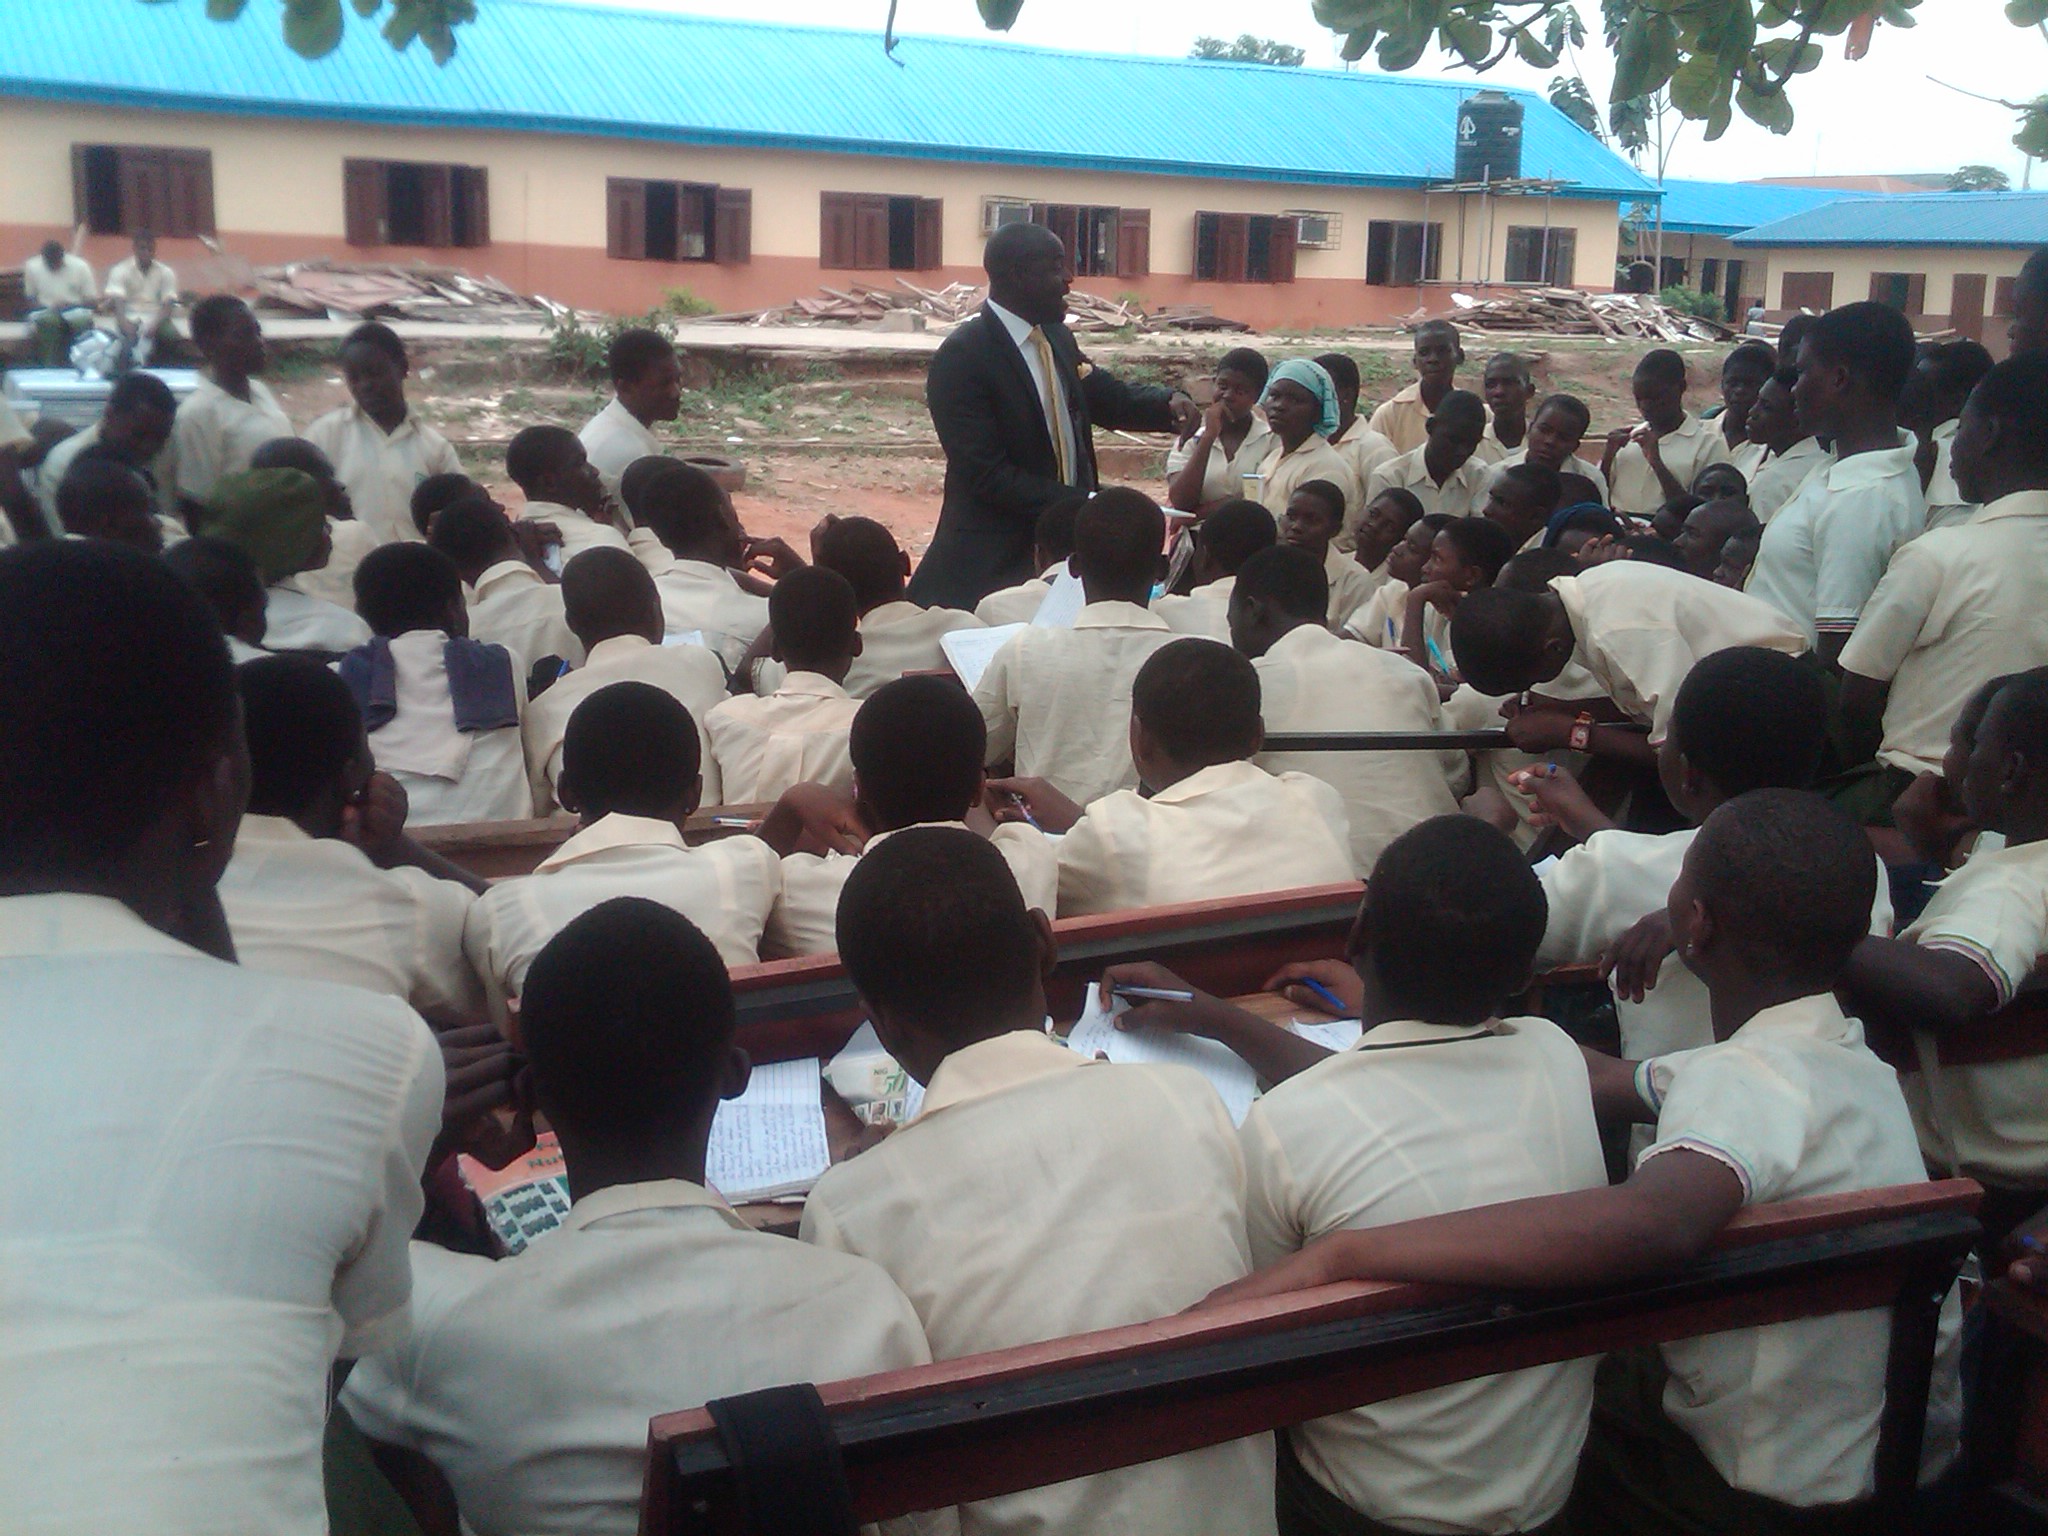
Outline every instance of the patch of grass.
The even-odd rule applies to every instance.
[[[661,312],[667,315],[684,318],[713,314],[718,312],[717,306],[686,287],[665,288]]]
[[[499,408],[503,413],[521,415],[533,412],[539,406],[538,398],[532,390],[521,387],[507,391],[500,399]]]

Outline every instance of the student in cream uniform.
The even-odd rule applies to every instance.
[[[348,491],[357,516],[380,543],[423,538],[411,514],[411,494],[422,481],[437,474],[462,474],[461,461],[444,436],[418,419],[404,393],[410,363],[402,340],[387,326],[373,322],[358,327],[344,341],[339,358],[352,402],[319,418],[308,428],[305,436],[325,453]]]
[[[920,1116],[868,1151],[827,1171],[804,1204],[804,1242],[878,1262],[906,1293],[939,1360],[1174,1315],[1249,1268],[1243,1221],[1244,1166],[1227,1112],[1204,1078],[1178,1066],[1117,1066],[1088,1060],[1042,1032],[1053,943],[1046,920],[1028,911],[1003,859],[987,841],[961,829],[911,828],[864,855],[847,881],[838,924],[839,953],[884,1046],[927,1089]],[[1265,1436],[967,1505],[959,1512],[965,1536],[1118,1536],[1171,1531],[1184,1536],[1273,1536],[1273,1441]]]
[[[311,477],[318,488],[325,517],[328,547],[326,560],[297,572],[288,582],[293,589],[332,608],[352,613],[354,606],[354,576],[363,558],[381,542],[356,516],[350,496],[324,451],[305,438],[288,437],[271,440],[257,448],[250,461],[251,470],[297,470]]]
[[[916,1314],[885,1273],[871,1264],[748,1229],[706,1179],[707,1142],[717,1104],[745,1084],[749,1063],[733,1044],[734,998],[717,950],[686,918],[645,899],[615,898],[574,919],[533,963],[519,1024],[539,1105],[559,1134],[573,1203],[560,1228],[501,1262],[414,1244],[415,1293],[409,1329],[350,1374],[340,1405],[371,1440],[422,1454],[448,1479],[466,1529],[483,1536],[571,1530],[602,1536],[635,1536],[646,1466],[647,1422],[653,1414],[794,1381],[828,1381],[925,1364],[930,1356]],[[886,1524],[885,1531],[939,1535],[956,1529],[951,1510]]]
[[[657,422],[674,422],[681,408],[682,372],[673,344],[658,332],[643,327],[621,330],[611,343],[606,359],[615,397],[582,428],[578,438],[610,497],[618,501],[624,471],[640,458],[661,455],[662,445],[652,429]]]
[[[463,948],[463,928],[481,882],[463,883],[454,867],[426,853],[404,835],[404,798],[393,780],[375,778],[360,715],[346,685],[326,667],[301,658],[267,657],[237,668],[252,769],[249,805],[220,892],[240,962],[257,969],[349,984],[399,998],[424,1011],[474,1018],[482,1011],[482,990]]]
[[[1458,518],[1474,513],[1484,500],[1483,486],[1489,462],[1476,453],[1486,425],[1485,408],[1479,397],[1462,390],[1449,391],[1429,419],[1428,435],[1420,447],[1385,461],[1376,468],[1365,490],[1368,502],[1388,489],[1405,489],[1418,498],[1426,512],[1442,512]]]
[[[1445,729],[1437,692],[1427,675],[1398,656],[1334,636],[1323,624],[1325,583],[1308,552],[1290,546],[1256,556],[1243,570],[1231,603],[1233,644],[1254,663],[1265,734],[1362,730],[1430,732]],[[1253,762],[1274,775],[1303,775],[1322,780],[1340,795],[1346,817],[1352,873],[1366,879],[1388,842],[1420,821],[1458,810],[1454,787],[1467,776],[1464,754],[1415,752],[1296,753],[1261,752]]]
[[[666,627],[671,634],[695,632],[721,657],[730,673],[738,670],[769,621],[769,601],[740,582],[752,546],[740,524],[729,495],[701,467],[670,461],[644,478],[628,477],[636,493],[631,510],[638,524],[633,535],[633,550],[654,576],[662,599]],[[786,547],[774,540],[777,554],[787,554]],[[784,561],[779,575],[796,567]]]
[[[1152,611],[1178,634],[1228,641],[1228,606],[1238,570],[1257,553],[1274,545],[1278,534],[1274,517],[1259,503],[1236,497],[1215,508],[1193,531],[1195,554],[1189,571],[1194,585],[1186,595],[1164,595],[1153,602]]]
[[[196,387],[178,406],[170,447],[170,479],[163,489],[175,513],[189,513],[188,504],[205,504],[221,478],[248,469],[255,451],[270,440],[294,436],[293,424],[259,376],[267,366],[267,352],[259,323],[242,299],[217,293],[195,303],[189,319],[193,342],[206,362]]]
[[[132,254],[113,266],[103,292],[121,334],[133,348],[133,361],[138,368],[148,366],[159,342],[167,335],[175,337],[174,318],[179,295],[178,276],[169,266],[156,259],[156,239],[148,231],[138,231],[131,240]]]
[[[1279,543],[1306,551],[1321,563],[1328,594],[1325,622],[1334,627],[1369,602],[1387,578],[1383,567],[1376,576],[1355,554],[1337,547],[1344,520],[1340,489],[1327,481],[1308,481],[1295,491],[1279,523]]]
[[[599,547],[628,549],[627,535],[615,520],[615,509],[596,469],[590,464],[580,441],[565,428],[545,425],[524,428],[507,447],[506,472],[526,498],[521,520],[551,523],[561,534],[559,558],[563,565],[585,549]]]
[[[960,827],[987,835],[1009,867],[1028,906],[1051,917],[1057,908],[1058,866],[1051,842],[1036,828],[1020,822],[992,823],[981,806],[985,731],[978,711],[953,680],[911,676],[883,686],[857,713],[848,742],[856,776],[851,801],[816,786],[799,786],[786,794],[759,832],[783,852],[781,893],[763,941],[764,956],[775,957],[831,953],[836,949],[835,924],[840,894],[859,857],[906,828],[935,825]],[[792,852],[813,805],[829,820],[852,820],[861,851]]]
[[[1683,357],[1668,349],[1657,349],[1645,354],[1635,367],[1631,385],[1642,422],[1610,433],[1601,464],[1610,488],[1610,505],[1614,512],[1648,519],[1668,502],[1688,493],[1696,475],[1709,464],[1727,462],[1731,454],[1725,438],[1716,426],[1685,410],[1687,372]]]
[[[266,588],[263,647],[274,652],[304,652],[325,657],[339,655],[371,641],[371,627],[353,611],[304,591],[303,574],[323,568],[333,555],[332,525],[326,511],[330,501],[319,480],[299,469],[275,468],[245,471],[222,479],[211,493],[201,521],[202,531],[242,550],[255,564]]]
[[[485,493],[467,494],[434,513],[428,543],[454,563],[468,592],[469,627],[472,637],[502,645],[529,665],[552,655],[574,666],[584,661],[585,649],[568,625],[562,585],[547,581],[522,553],[508,517]]]
[[[1251,348],[1232,348],[1219,360],[1214,376],[1212,401],[1202,414],[1199,427],[1170,447],[1166,461],[1167,501],[1173,508],[1190,513],[1205,513],[1230,500],[1246,496],[1245,475],[1257,473],[1273,444],[1273,435],[1256,410],[1268,382],[1269,368],[1264,356]]]
[[[1356,549],[1364,513],[1365,492],[1375,468],[1398,453],[1393,444],[1358,414],[1361,379],[1356,362],[1345,353],[1331,352],[1314,358],[1330,377],[1336,390],[1339,412],[1336,429],[1329,439],[1330,446],[1344,459],[1361,494],[1347,506],[1344,525],[1335,542],[1336,549],[1348,555]]]
[[[1830,454],[1799,420],[1792,393],[1798,378],[1797,368],[1781,367],[1761,389],[1751,409],[1747,429],[1753,444],[1765,450],[1753,470],[1744,471],[1749,485],[1749,506],[1759,522],[1767,524],[1803,484],[1816,466],[1831,462]]]
[[[1093,493],[1072,492],[1053,501],[1039,515],[1034,534],[1034,562],[1042,568],[1040,576],[990,594],[975,607],[975,616],[988,626],[1030,622],[1037,614],[1059,573],[1066,568],[1072,553],[1075,516]]]
[[[1504,470],[1518,464],[1533,463],[1560,473],[1575,473],[1590,481],[1603,499],[1608,493],[1607,481],[1597,464],[1580,456],[1578,451],[1590,426],[1590,411],[1583,401],[1569,394],[1554,394],[1543,398],[1530,417],[1527,432],[1520,446],[1508,452],[1488,466],[1482,490],[1489,490]]]
[[[810,566],[780,579],[768,601],[774,637],[772,656],[787,668],[783,682],[768,696],[744,695],[724,700],[709,712],[705,721],[725,804],[746,804],[776,799],[795,783],[814,783],[850,790],[853,775],[846,739],[859,705],[842,684],[861,648],[852,587],[837,572]]]
[[[682,827],[697,806],[699,740],[686,711],[672,696],[650,684],[625,680],[602,688],[583,701],[569,722],[559,787],[565,807],[581,817],[578,831],[527,876],[498,882],[474,906],[467,926],[464,946],[487,986],[494,1015],[503,1019],[505,1002],[520,995],[528,969],[549,940],[579,915],[615,896],[645,897],[683,914],[703,929],[728,967],[757,962],[761,936],[780,887],[775,853],[757,838],[734,837],[691,848]]]
[[[1328,783],[1301,773],[1272,774],[1252,763],[1262,741],[1259,676],[1248,659],[1215,642],[1189,637],[1174,641],[1147,660],[1133,687],[1130,739],[1142,789],[1112,792],[1080,808],[1042,779],[995,780],[994,789],[1017,795],[1039,827],[1058,833],[1061,917],[1349,881],[1353,868],[1343,799]]]
[[[700,763],[712,765],[699,794],[708,804],[721,803],[705,722],[711,710],[728,698],[723,668],[714,653],[698,645],[663,646],[660,602],[650,575],[628,551],[588,550],[571,561],[561,582],[566,618],[588,660],[529,702],[524,723],[524,744],[537,814],[548,814],[557,803],[565,737],[571,716],[587,697],[614,682],[635,680],[661,687],[687,709],[700,741]]]
[[[1319,479],[1334,483],[1343,491],[1347,507],[1359,501],[1363,491],[1347,461],[1327,441],[1338,428],[1340,413],[1335,385],[1319,364],[1297,359],[1284,362],[1273,371],[1264,403],[1274,440],[1259,468],[1262,478],[1257,498],[1276,518],[1284,512],[1290,495],[1305,481]]]
[[[1369,427],[1391,444],[1396,454],[1406,454],[1422,446],[1427,434],[1427,424],[1447,393],[1456,387],[1456,372],[1465,360],[1457,325],[1446,319],[1424,320],[1413,332],[1413,361],[1417,379],[1374,410]]]

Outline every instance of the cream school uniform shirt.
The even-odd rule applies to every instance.
[[[372,640],[370,627],[349,609],[302,590],[304,572],[266,588],[264,648],[272,652],[303,651],[345,653]]]
[[[1239,1131],[1247,1167],[1247,1225],[1255,1266],[1268,1266],[1332,1231],[1375,1227],[1513,1200],[1602,1187],[1608,1182],[1582,1052],[1558,1027],[1539,1018],[1517,1018],[1468,1028],[1401,1020],[1372,1027],[1351,1047],[1277,1085],[1254,1105]],[[1589,1420],[1596,1359],[1588,1358],[1483,1377],[1311,1421],[1288,1432],[1304,1468],[1325,1489],[1374,1520],[1412,1531],[1531,1531],[1557,1516],[1570,1493]]]
[[[99,292],[92,268],[82,257],[67,253],[53,272],[38,253],[23,266],[24,290],[29,308],[69,309],[92,306],[97,300]]]
[[[162,261],[154,259],[146,272],[134,257],[130,256],[117,263],[110,272],[105,288],[106,296],[122,300],[123,313],[140,321],[144,329],[148,329],[165,310],[175,305],[179,293],[177,273]]]
[[[1374,472],[1364,501],[1368,504],[1386,489],[1407,489],[1421,501],[1425,513],[1441,513],[1456,517],[1468,516],[1484,507],[1488,462],[1475,453],[1439,485],[1423,459],[1427,448],[1420,447],[1383,462]]]
[[[1322,480],[1335,484],[1344,495],[1344,518],[1349,519],[1353,508],[1364,505],[1362,488],[1346,459],[1335,451],[1319,434],[1311,433],[1298,448],[1289,453],[1277,435],[1272,437],[1267,454],[1259,466],[1265,478],[1258,500],[1278,519],[1284,514],[1288,500],[1299,486],[1311,480]]]
[[[768,845],[753,837],[732,837],[692,849],[672,822],[614,812],[579,830],[527,876],[497,882],[473,906],[465,931],[465,949],[488,987],[494,1014],[502,1018],[502,1003],[518,995],[532,961],[551,938],[581,914],[614,897],[633,896],[659,902],[690,920],[711,940],[728,968],[758,962],[760,937],[779,890],[780,863]]]
[[[1045,777],[1079,805],[1138,782],[1129,749],[1130,698],[1136,674],[1154,651],[1179,637],[1163,618],[1143,607],[1118,600],[1085,604],[1070,629],[1032,627],[1015,636],[997,652],[973,692],[988,731],[986,758],[991,765],[1013,760],[1017,775]]]
[[[1637,1087],[1657,1115],[1655,1139],[1641,1160],[1684,1149],[1727,1166],[1740,1182],[1744,1206],[1922,1182],[1927,1175],[1896,1073],[1867,1048],[1860,1024],[1844,1015],[1832,994],[1817,994],[1763,1010],[1722,1043],[1638,1066]],[[1882,1406],[1890,1320],[1886,1308],[1673,1341],[1660,1347],[1671,1376],[1664,1393],[1665,1414],[1690,1435],[1724,1481],[1745,1491],[1799,1506],[1840,1503],[1867,1496],[1874,1488],[1873,1461]],[[1941,1352],[1933,1397],[1946,1403],[1954,1394],[1953,1366]],[[1943,1326],[1951,1332],[1958,1316],[1952,1294]],[[1930,1439],[1943,1441],[1943,1426],[1930,1422]]]
[[[904,599],[876,606],[861,617],[858,624],[863,653],[853,659],[843,686],[850,696],[863,701],[886,684],[909,673],[947,670],[950,666],[940,643],[942,636],[963,629],[986,627],[981,620],[963,610],[940,607],[925,608]],[[788,676],[784,664],[764,657],[754,667],[755,693],[771,693]]]
[[[1229,645],[1228,609],[1236,578],[1233,574],[1202,585],[1183,595],[1166,595],[1154,600],[1151,610],[1180,636],[1207,638]]]
[[[2038,1056],[1964,1067],[1940,1064],[1932,1037],[1916,1033],[1922,1071],[1901,1078],[1929,1165],[2003,1188],[2048,1187],[2048,1063]],[[1926,947],[1959,953],[1977,964],[1991,981],[2003,1007],[2048,950],[2048,842],[1976,851],[1963,866],[1941,882],[1927,908],[1900,936]]]
[[[1330,446],[1344,459],[1357,486],[1363,488],[1369,485],[1374,471],[1382,464],[1396,455],[1398,451],[1390,441],[1372,428],[1366,418],[1355,418],[1352,424],[1330,442]],[[1355,548],[1357,533],[1363,522],[1369,496],[1361,495],[1355,502],[1347,505],[1342,528],[1334,543],[1347,554]]]
[[[1815,438],[1808,436],[1781,453],[1768,453],[1750,479],[1749,494],[1751,509],[1761,523],[1767,524],[1801,488],[1816,468],[1833,462],[1831,455]]]
[[[1329,600],[1326,611],[1326,622],[1336,626],[1369,601],[1373,595],[1387,580],[1383,565],[1376,571],[1368,571],[1349,553],[1338,549],[1333,542],[1325,557],[1324,569],[1329,585]]]
[[[768,622],[768,600],[742,589],[731,570],[708,562],[678,559],[650,536],[636,537],[634,549],[654,577],[668,634],[701,633],[706,645],[717,653],[729,671],[736,670]]]
[[[764,959],[836,953],[836,915],[841,893],[860,856],[841,853],[818,855],[800,852],[783,857],[781,891],[761,944]],[[1007,862],[1027,905],[1052,917],[1056,913],[1059,869],[1052,842],[1036,827],[1006,822],[997,826],[988,839]],[[870,836],[864,851],[870,851],[895,833],[895,829]],[[916,824],[968,830],[966,823],[957,821]]]
[[[1292,732],[1377,731],[1437,731],[1445,728],[1436,688],[1426,673],[1403,658],[1305,624],[1288,632],[1252,663],[1260,681],[1263,719],[1268,735]],[[1273,775],[1313,777],[1339,794],[1346,818],[1351,874],[1365,879],[1388,843],[1418,822],[1459,809],[1451,784],[1464,773],[1464,754],[1402,751],[1261,753],[1253,763]]]
[[[521,521],[539,521],[553,524],[561,534],[560,556],[563,568],[578,554],[590,548],[631,549],[626,536],[616,525],[596,521],[583,512],[559,504],[542,501],[528,501],[519,512]]]
[[[619,482],[626,468],[640,458],[661,455],[661,443],[650,428],[638,420],[615,395],[577,434],[590,463],[597,471],[608,493],[617,499]]]
[[[1423,401],[1419,381],[1410,383],[1374,411],[1369,420],[1369,428],[1390,443],[1397,454],[1408,453],[1420,447],[1426,439],[1430,410]]]
[[[1651,744],[1660,744],[1666,735],[1675,694],[1695,663],[1706,656],[1733,646],[1759,646],[1796,656],[1809,649],[1809,641],[1788,618],[1755,597],[1718,586],[1683,572],[1643,562],[1615,561],[1549,583],[1552,591],[1563,601],[1575,635],[1574,659],[1606,690],[1609,698],[1635,721],[1649,724]]]
[[[1493,486],[1507,468],[1528,462],[1526,443],[1486,467],[1475,510],[1482,510]],[[1566,460],[1560,472],[1580,475],[1592,482],[1604,498],[1608,493],[1608,482],[1597,464],[1574,454]]]
[[[435,825],[529,818],[534,813],[519,724],[467,733],[456,728],[444,653],[449,636],[439,630],[413,630],[392,638],[396,712],[390,721],[368,734],[377,766],[397,779],[408,793],[408,825]],[[524,707],[523,663],[510,655],[514,702]]]
[[[1810,647],[1817,647],[1819,633],[1845,635],[1853,630],[1896,549],[1925,530],[1926,506],[1914,457],[1916,450],[1912,434],[1901,432],[1899,446],[1838,459],[1812,474],[1766,526],[1744,591],[1774,607],[1798,624]]]
[[[556,788],[562,769],[562,749],[569,723],[577,707],[589,696],[614,683],[634,680],[663,689],[685,707],[698,731],[704,783],[700,799],[707,805],[721,804],[721,783],[706,724],[710,711],[728,698],[723,666],[709,650],[695,645],[655,646],[639,635],[623,635],[598,642],[583,666],[564,676],[528,704],[523,725],[525,751],[537,814],[549,814],[558,802]]]
[[[1187,1068],[1094,1063],[1042,1033],[1020,1031],[977,1042],[948,1056],[931,1077],[920,1116],[872,1149],[827,1171],[805,1204],[801,1232],[805,1242],[875,1260],[910,1298],[938,1360],[1171,1316],[1250,1270],[1244,1225],[1244,1163],[1230,1119],[1208,1083]],[[1274,1529],[1272,1443],[1262,1436],[961,1507],[964,1536],[1119,1536],[1171,1532],[1179,1536],[1268,1536]]]
[[[1035,616],[1051,589],[1052,581],[1068,564],[1063,559],[1048,567],[1042,575],[1011,587],[1003,588],[983,598],[974,611],[974,616],[987,626],[993,627],[1014,623],[1029,623]]]
[[[1059,916],[1063,917],[1349,881],[1354,874],[1343,798],[1327,783],[1300,773],[1272,774],[1248,761],[1209,766],[1146,799],[1135,790],[1116,791],[1089,804],[1080,820],[1059,841]]]
[[[323,1536],[328,1529],[321,1460],[328,1374],[336,1355],[355,1356],[402,1338],[411,1284],[405,1243],[422,1208],[419,1175],[442,1116],[443,1064],[432,1035],[405,1004],[364,992],[223,963],[154,930],[112,898],[56,894],[0,898],[0,1147],[10,1174],[0,1209],[0,1271],[7,1298],[0,1361],[10,1411],[0,1414],[0,1507],[9,1536],[71,1536],[82,1529],[204,1536],[231,1531]]]
[[[1954,478],[1951,464],[1952,444],[1960,425],[1960,418],[1953,418],[1934,427],[1929,437],[1935,446],[1935,461],[1925,489],[1928,529],[1956,526],[1970,521],[1979,509],[1978,504],[1966,500]]]
[[[462,472],[462,462],[444,436],[419,420],[417,411],[409,411],[396,430],[388,433],[352,402],[315,420],[304,435],[330,457],[338,478],[347,489],[357,517],[382,543],[423,540],[410,510],[415,487],[431,475]]]
[[[269,441],[295,435],[290,419],[261,379],[249,379],[250,400],[244,401],[222,390],[208,375],[201,373],[194,391],[179,403],[169,447],[171,478],[167,487],[180,497],[204,503],[221,478],[248,470],[255,451]]]
[[[1688,412],[1679,428],[1659,438],[1659,457],[1682,489],[1689,489],[1700,470],[1712,464],[1729,462],[1731,456],[1726,440],[1717,425]],[[1609,502],[1613,511],[1644,517],[1654,514],[1669,498],[1641,446],[1631,441],[1617,453],[1611,465]]]
[[[231,861],[218,887],[240,962],[255,969],[357,986],[408,1001],[419,1009],[449,1009],[473,1017],[482,1009],[483,991],[463,948],[464,925],[476,897],[467,887],[408,866],[381,870],[356,846],[337,838],[313,838],[288,818],[251,814],[242,819]]]
[[[479,574],[468,600],[469,630],[472,638],[502,645],[527,664],[554,655],[577,666],[584,660],[584,648],[567,626],[561,587],[547,582],[525,560],[511,559],[490,566]]]
[[[839,684],[817,672],[795,671],[769,697],[744,696],[726,699],[705,715],[722,792],[722,804],[746,804],[774,800],[796,783],[815,783],[850,791],[854,779],[847,737],[860,703]]]
[[[466,1528],[480,1536],[523,1536],[540,1530],[635,1536],[647,1456],[647,1424],[655,1414],[795,1381],[829,1381],[928,1363],[929,1353],[915,1315],[889,1278],[872,1264],[750,1230],[712,1189],[681,1180],[612,1185],[575,1201],[561,1227],[499,1262],[415,1242],[413,1326],[401,1341],[355,1367],[341,1402],[368,1438],[422,1452],[450,1479]]]
[[[1955,717],[1975,690],[1991,678],[2048,664],[2048,606],[2042,602],[2041,573],[2048,568],[2048,489],[2013,493],[1986,506],[1966,524],[1935,529],[1902,545],[1893,555],[1842,652],[1843,670],[1889,683],[1879,761],[1914,773],[1940,769]]]
[[[1199,500],[1204,504],[1246,496],[1243,476],[1259,472],[1265,458],[1276,440],[1264,420],[1255,414],[1237,452],[1227,455],[1220,439],[1210,445]],[[1197,438],[1192,437],[1177,441],[1168,451],[1165,477],[1169,483],[1191,461]]]

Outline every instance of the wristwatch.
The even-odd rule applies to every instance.
[[[1590,713],[1582,712],[1575,718],[1569,734],[1568,744],[1571,750],[1582,752],[1590,751],[1593,729],[1596,723],[1594,716]]]

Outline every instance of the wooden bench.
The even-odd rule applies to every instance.
[[[574,815],[559,814],[554,817],[423,826],[407,829],[419,844],[480,877],[495,880],[529,874],[578,830],[578,820]],[[769,803],[706,807],[687,819],[685,841],[695,846],[746,831],[741,821],[756,823],[773,808]]]
[[[1894,1308],[1877,1466],[1880,1530],[1896,1530],[1916,1484],[1939,1307],[1975,1234],[1976,1185],[1965,1180],[1798,1200],[1741,1212],[1706,1256],[1676,1272],[1619,1286],[1569,1292],[1498,1294],[1416,1285],[1344,1284],[819,1387],[859,1520],[868,1522],[1022,1490],[1193,1450],[1457,1381],[1639,1345],[1881,1306]],[[641,1530],[647,1536],[722,1536],[750,1531],[741,1487],[707,1410],[695,1409],[653,1419]]]

